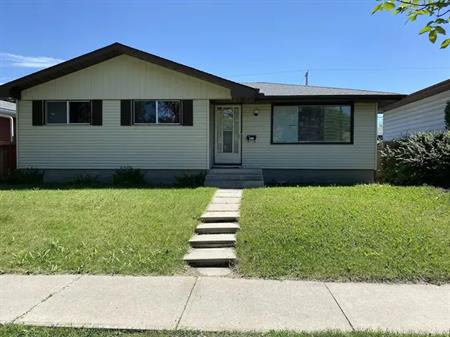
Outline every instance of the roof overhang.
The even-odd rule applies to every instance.
[[[407,95],[395,94],[388,94],[384,95],[380,94],[373,95],[369,95],[309,95],[287,96],[270,96],[258,95],[257,101],[277,103],[292,102],[326,102],[330,103],[335,102],[374,102],[378,103],[380,107],[383,107],[399,100],[400,100]]]
[[[450,79],[438,83],[429,87],[423,89],[406,96],[402,99],[394,103],[388,105],[384,107],[384,111],[388,111],[419,100],[438,94],[445,91],[450,90]]]
[[[0,86],[0,98],[9,98],[20,99],[21,95],[21,91],[69,74],[121,55],[128,55],[199,79],[230,89],[232,98],[243,98],[250,99],[254,98],[258,95],[259,90],[199,70],[131,47],[119,43],[115,43],[110,45],[67,61],[23,77],[4,84]]]

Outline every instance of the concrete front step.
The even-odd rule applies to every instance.
[[[210,267],[227,266],[231,265],[235,262],[236,258],[235,252],[233,248],[203,248],[199,249],[193,248],[184,256],[183,260],[193,266],[204,267]]]
[[[212,212],[206,211],[200,218],[202,222],[237,222],[239,219],[240,213],[237,211],[222,211]]]
[[[215,176],[215,177],[208,178],[210,177],[205,178],[205,183],[210,183],[223,182],[236,182],[255,181],[263,181],[263,178],[254,176],[250,178],[231,177]]]
[[[227,189],[232,188],[249,188],[264,187],[264,181],[262,171],[261,169],[252,169],[232,168],[228,168],[216,169],[214,168],[209,170],[207,175],[205,178],[204,186],[223,188]]]
[[[208,174],[230,174],[228,175],[236,174],[253,174],[262,175],[262,170],[260,169],[255,169],[235,168],[213,168],[208,171]]]
[[[236,234],[205,234],[201,235],[195,234],[189,241],[191,247],[196,248],[217,248],[230,247],[234,247],[236,242]]]
[[[253,188],[264,187],[264,182],[261,180],[241,181],[237,181],[217,180],[219,181],[209,182],[205,182],[204,186],[208,187],[227,188],[235,189],[244,188]]]
[[[202,223],[197,226],[195,231],[199,234],[217,234],[236,233],[240,228],[239,224],[235,222],[222,222],[218,223]]]
[[[263,176],[261,175],[252,175],[234,174],[230,175],[220,174],[209,174],[205,177],[205,181],[227,180],[232,181],[253,180],[263,180]]]

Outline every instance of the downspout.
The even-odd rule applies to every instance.
[[[4,114],[0,113],[0,117],[9,118],[10,120],[10,141],[12,145],[14,142],[14,118],[11,116],[7,114]]]

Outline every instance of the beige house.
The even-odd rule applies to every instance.
[[[385,107],[383,127],[383,139],[387,141],[420,132],[441,131],[445,129],[445,110],[447,102],[450,102],[450,79],[410,94],[399,101]]]
[[[82,174],[94,174],[107,181],[118,167],[130,166],[144,170],[149,180],[163,184],[174,182],[176,176],[209,171],[212,167],[241,169],[244,174],[250,169],[261,170],[265,183],[351,183],[372,181],[376,165],[377,113],[381,106],[400,100],[402,95],[382,92],[269,83],[236,83],[114,42],[114,44],[0,86],[0,96],[17,99],[17,168],[35,168],[44,170],[46,181],[70,180]]]

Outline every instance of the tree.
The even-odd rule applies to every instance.
[[[450,131],[450,101],[447,101],[445,111],[445,123],[446,129]]]
[[[403,14],[407,16],[409,22],[414,22],[419,17],[430,17],[431,19],[419,32],[419,34],[423,34],[427,33],[429,39],[432,43],[436,42],[439,35],[443,35],[444,39],[446,37],[447,33],[444,26],[450,23],[450,0],[377,0],[379,3],[372,9],[372,14],[382,11],[387,11],[396,14]],[[450,38],[446,38],[441,42],[440,46],[442,50],[450,45]]]

